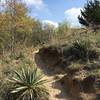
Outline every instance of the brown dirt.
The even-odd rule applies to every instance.
[[[67,95],[67,93],[64,87],[63,88],[63,84],[59,81],[64,75],[56,75],[52,70],[51,72],[49,68],[48,70],[48,68],[42,61],[38,54],[35,53],[37,52],[33,53],[33,58],[36,58],[34,59],[37,65],[41,70],[42,68],[43,73],[45,74],[45,78],[49,81],[46,85],[47,89],[49,90],[50,96],[49,95],[49,100],[71,100]]]

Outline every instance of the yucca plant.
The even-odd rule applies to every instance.
[[[43,74],[36,68],[31,69],[29,68],[25,68],[20,71],[21,72],[14,71],[15,76],[13,78],[9,79],[8,80],[12,86],[10,93],[11,96],[15,96],[14,100],[48,100],[49,93],[48,93],[47,89],[46,89],[44,84],[48,81],[43,79]]]

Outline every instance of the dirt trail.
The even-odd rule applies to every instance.
[[[61,75],[53,75],[53,72],[49,70],[46,66],[42,61],[38,54],[34,54],[33,52],[33,57],[37,65],[37,67],[38,65],[40,69],[42,69],[45,75],[45,78],[49,80],[47,81],[49,81],[46,85],[48,89],[50,94],[50,98],[48,99],[53,100],[72,100],[67,97],[67,94],[63,86],[63,84],[60,84],[62,83],[58,80],[63,76]]]
[[[47,85],[48,91],[49,89],[50,96],[50,100],[68,100],[70,99],[67,99],[67,95],[66,92],[63,87],[59,81],[54,79],[54,76],[49,77],[51,76],[47,76],[47,79],[50,81]]]

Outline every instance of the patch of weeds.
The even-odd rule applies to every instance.
[[[14,60],[24,59],[25,57],[24,53],[21,51],[14,54],[11,54],[10,57],[13,61]]]
[[[78,71],[83,68],[83,65],[78,63],[73,63],[69,66],[68,66],[67,70],[69,71],[73,71],[74,72]]]
[[[85,65],[84,70],[90,71],[94,70],[98,69],[96,70],[100,69],[100,62],[96,61],[92,62],[90,62]]]
[[[99,56],[98,52],[94,49],[92,48],[94,47],[92,47],[90,42],[86,40],[77,40],[73,42],[70,46],[66,46],[63,51],[63,56],[64,56],[71,61],[81,60],[86,62],[86,61],[90,60],[97,59]]]

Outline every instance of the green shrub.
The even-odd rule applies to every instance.
[[[85,61],[94,59],[98,58],[99,55],[98,54],[94,48],[94,50],[90,48],[93,48],[91,47],[91,43],[89,41],[85,40],[76,40],[78,41],[74,41],[71,46],[68,47],[63,50],[63,54],[66,58],[70,58],[70,60],[80,60]]]
[[[70,49],[74,57],[79,58],[83,60],[89,59],[87,58],[88,56],[88,49],[90,45],[89,42],[80,40],[76,40],[78,41],[73,42],[72,47]]]
[[[39,29],[38,31],[32,34],[32,40],[31,41],[34,47],[35,46],[39,45],[48,44],[50,41],[50,35],[52,35],[48,33],[50,32],[46,32],[42,30],[40,31]]]

